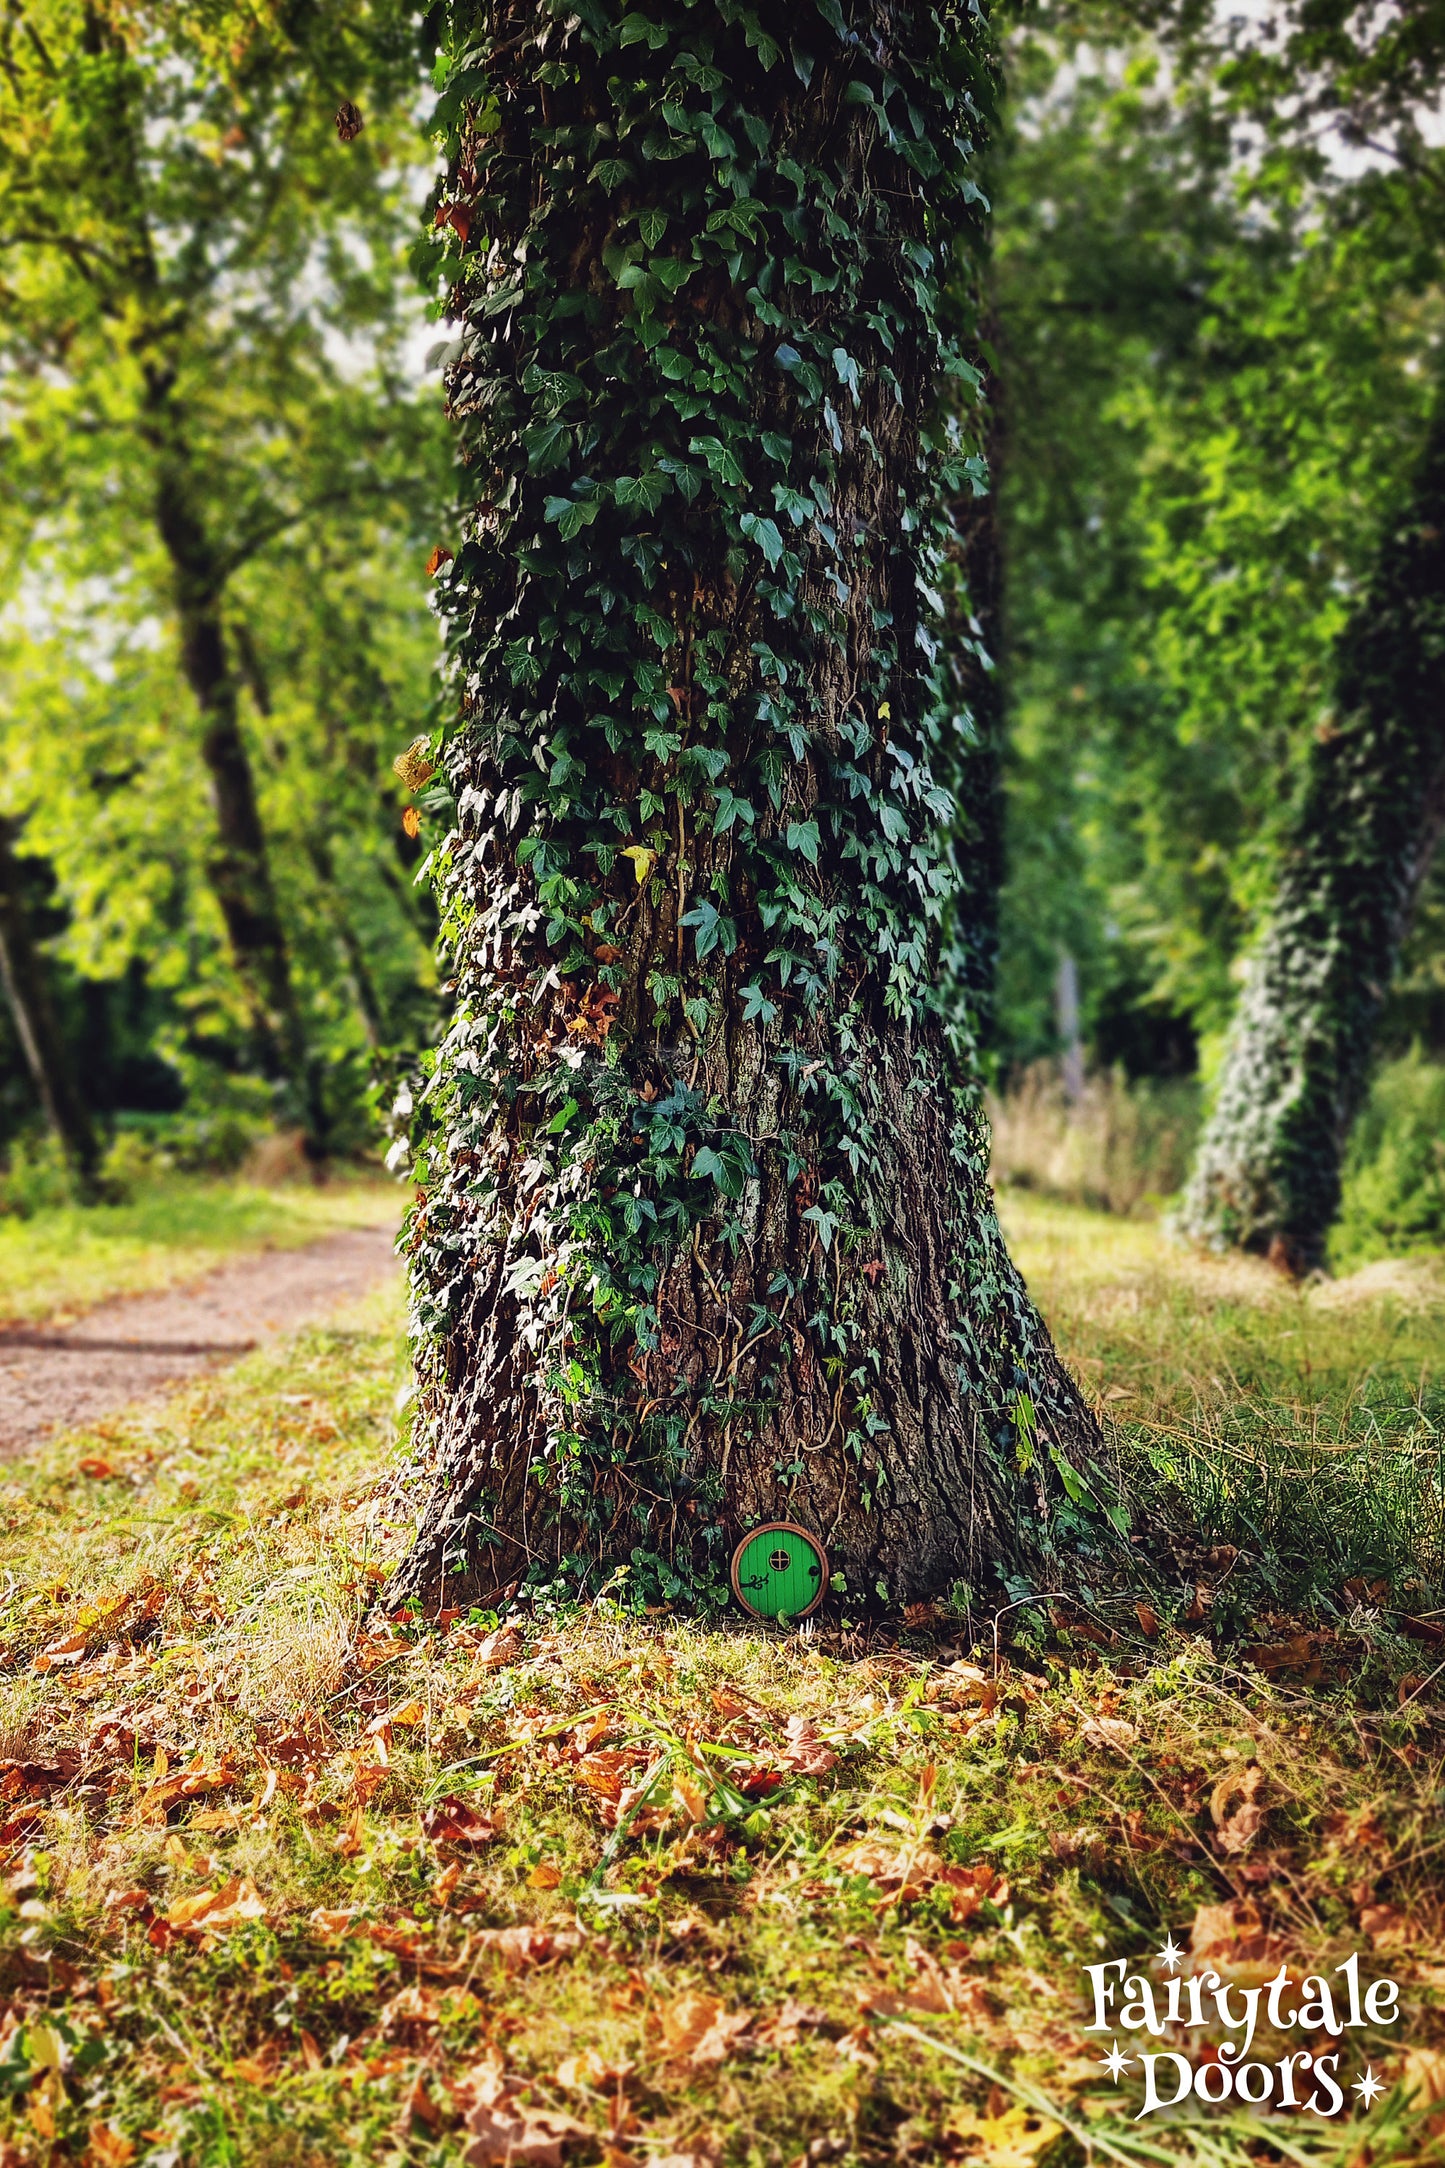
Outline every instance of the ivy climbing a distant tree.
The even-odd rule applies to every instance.
[[[1409,497],[1386,531],[1373,579],[1339,642],[1333,706],[1316,731],[1292,832],[1287,840],[1271,916],[1253,956],[1186,1201],[1186,1224],[1201,1239],[1265,1252],[1294,1275],[1321,1266],[1341,1195],[1341,1158],[1367,1090],[1374,1033],[1445,822],[1445,400],[1437,394],[1434,418]]]
[[[720,1601],[732,1547],[754,1524],[787,1518],[821,1537],[855,1604],[1026,1592],[1062,1553],[1076,1574],[1100,1572],[1120,1510],[1095,1462],[1097,1430],[1005,1252],[987,1186],[987,1132],[934,984],[940,929],[960,890],[954,801],[938,777],[970,774],[943,742],[954,694],[938,682],[939,574],[951,538],[939,510],[980,470],[947,387],[973,374],[941,329],[940,298],[954,244],[981,216],[973,172],[985,47],[967,9],[905,0],[814,0],[782,19],[728,0],[656,0],[646,9],[455,0],[440,70],[449,166],[434,217],[457,332],[447,380],[471,497],[444,584],[458,716],[436,754],[456,810],[431,859],[456,988],[456,1014],[411,1118],[420,1199],[409,1225],[421,1389],[413,1464],[419,1528],[390,1600],[601,1587],[620,1572],[648,1600]]]

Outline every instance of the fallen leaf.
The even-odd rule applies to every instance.
[[[989,2168],[1030,2168],[1039,2155],[1062,2135],[1062,2125],[1022,2105],[1016,2105],[994,2115],[981,2115],[969,2105],[955,2110],[946,2125],[950,2135],[976,2144]]]
[[[1110,1747],[1122,1752],[1137,1743],[1139,1734],[1136,1727],[1123,1719],[1104,1716],[1090,1716],[1082,1726],[1082,1736],[1087,1743]]]
[[[1399,2075],[1399,2082],[1406,2093],[1413,2095],[1417,2106],[1423,2107],[1445,2102],[1445,2050],[1426,2047],[1413,2047],[1405,2054]]]
[[[559,1888],[563,1877],[555,1865],[545,1861],[537,1864],[528,1876],[529,1887],[542,1890]]]
[[[611,2090],[623,2084],[634,2074],[635,2066],[631,2061],[609,2064],[591,2048],[562,2060],[555,2073],[555,2082],[567,2090]]]
[[[661,2024],[669,2055],[697,2067],[721,2062],[729,2055],[753,2020],[750,2012],[729,2012],[721,2000],[703,1993],[689,1991],[662,2013]]]
[[[525,2168],[563,2168],[562,2140],[534,2127],[506,2106],[478,2103],[468,2118],[467,2127],[473,2136],[462,2158],[467,2168]]]
[[[776,2011],[765,2017],[754,2027],[752,2038],[757,2045],[765,2048],[782,2049],[797,2046],[805,2032],[820,2030],[828,2024],[827,2012],[788,1996]]]
[[[134,2159],[136,2149],[133,2141],[119,2132],[111,2124],[96,2124],[91,2126],[89,2137],[90,2159],[95,2168],[123,2168]]]
[[[1150,1605],[1142,1601],[1135,1604],[1135,1610],[1141,1630],[1148,1640],[1157,1638],[1160,1630],[1160,1623],[1157,1614]]]
[[[104,1480],[112,1477],[113,1469],[109,1463],[99,1458],[85,1458],[78,1463],[79,1472],[95,1480]],[[95,2126],[100,2129],[106,2126]]]
[[[558,1957],[572,1955],[581,1945],[581,1934],[571,1930],[552,1931],[534,1926],[515,1926],[507,1928],[478,1930],[472,1938],[471,1947],[492,1950],[499,1956],[508,1972],[522,1970]]]
[[[1196,1961],[1231,1961],[1237,1964],[1273,1963],[1284,1954],[1284,1938],[1265,1930],[1258,1909],[1247,1900],[1230,1903],[1198,1907],[1191,1929],[1189,1950]]]
[[[1228,1855],[1239,1855],[1248,1850],[1265,1821],[1268,1809],[1261,1795],[1265,1788],[1264,1773],[1258,1764],[1252,1763],[1243,1769],[1230,1771],[1214,1785],[1210,1800],[1210,1814],[1216,1828],[1218,1849]]]
[[[793,1715],[786,1724],[787,1742],[779,1757],[786,1767],[800,1774],[814,1775],[826,1773],[836,1766],[838,1759],[836,1751],[823,1741],[813,1720]]]
[[[1402,1909],[1386,1903],[1363,1907],[1359,1916],[1359,1926],[1375,1949],[1382,1951],[1404,1949],[1416,1939],[1410,1918]]]
[[[499,1819],[478,1812],[458,1797],[440,1802],[422,1816],[422,1827],[433,1842],[474,1847],[480,1847],[491,1842],[500,1834],[502,1825]]]

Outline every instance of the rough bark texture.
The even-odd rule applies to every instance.
[[[1445,820],[1445,401],[1439,403],[1409,501],[1385,538],[1370,589],[1342,639],[1337,662],[1335,710],[1318,728],[1270,919],[1251,964],[1185,1205],[1185,1224],[1200,1239],[1264,1252],[1295,1275],[1322,1265],[1339,1200],[1341,1156],[1367,1089],[1375,1028]]]
[[[480,497],[447,583],[464,720],[445,752],[459,819],[434,861],[455,961],[458,1013],[418,1110],[416,1167],[427,1188],[410,1230],[422,1387],[415,1465],[421,1526],[391,1598],[596,1585],[621,1567],[648,1596],[715,1601],[738,1535],[771,1517],[803,1522],[824,1539],[856,1605],[983,1590],[1069,1546],[1102,1547],[1109,1533],[1093,1423],[1004,1251],[986,1181],[987,1135],[932,985],[942,918],[955,885],[935,629],[942,546],[932,507],[961,484],[963,452],[938,419],[947,352],[933,315],[943,239],[967,213],[967,25],[923,6],[800,7],[784,48],[722,2],[671,7],[661,22],[584,7],[570,22],[539,6],[457,11],[453,166],[437,222],[463,249],[454,302],[464,325],[449,390]]]
[[[90,1186],[98,1163],[99,1145],[92,1118],[81,1094],[51,1000],[44,962],[35,942],[24,895],[20,869],[13,848],[17,823],[0,817],[0,973],[18,1037],[48,1126],[54,1132],[83,1188]]]

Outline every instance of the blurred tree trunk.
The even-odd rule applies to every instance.
[[[21,870],[14,849],[19,824],[0,816],[0,972],[18,1036],[48,1125],[59,1141],[83,1194],[91,1192],[100,1155],[98,1137],[80,1090],[51,999],[44,959],[35,941],[25,899]]]
[[[1384,539],[1370,587],[1339,642],[1333,714],[1322,722],[1310,747],[1305,785],[1285,851],[1273,909],[1250,966],[1186,1200],[1185,1224],[1200,1239],[1264,1252],[1294,1275],[1321,1266],[1339,1201],[1341,1157],[1367,1090],[1375,1028],[1445,820],[1445,398],[1441,396],[1409,499]]]
[[[758,1522],[800,1521],[826,1545],[856,1607],[948,1596],[966,1608],[1112,1545],[1095,1425],[1005,1251],[987,1182],[987,1124],[956,1060],[934,975],[955,860],[951,782],[974,788],[943,739],[952,704],[938,681],[939,502],[964,483],[939,412],[950,352],[935,315],[945,255],[967,223],[969,32],[930,6],[851,0],[794,10],[781,50],[750,12],[703,4],[628,15],[458,0],[452,164],[436,226],[462,246],[451,401],[479,496],[446,581],[463,720],[446,756],[461,823],[438,856],[458,1002],[414,1136],[427,1193],[410,1231],[422,1371],[419,1534],[387,1600],[598,1586],[620,1568],[651,1601],[716,1601],[734,1544]]]
[[[227,572],[198,508],[201,486],[188,457],[168,371],[156,370],[151,376],[150,435],[158,455],[155,518],[170,564],[180,635],[182,668],[201,717],[201,746],[216,822],[215,842],[207,857],[207,874],[225,924],[233,963],[244,994],[260,1063],[272,1082],[288,1086],[288,1116],[302,1127],[310,1156],[325,1156],[327,1125],[318,1067],[309,1057],[305,1025],[295,990],[286,937],[276,898],[251,762],[242,730],[237,676],[231,664],[223,611]]]

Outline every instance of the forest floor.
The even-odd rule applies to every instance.
[[[1001,1651],[937,1613],[884,1629],[837,1619],[796,1634],[617,1612],[420,1622],[377,1615],[374,1594],[405,1534],[386,1482],[405,1378],[396,1286],[147,1408],[50,1442],[0,1480],[0,2162],[7,2168],[337,2168],[340,2163],[766,2168],[981,2163],[1320,2161],[1361,2168],[1445,2159],[1445,1628],[1441,1628],[1442,1277],[1425,1261],[1297,1294],[1263,1270],[1172,1251],[1160,1231],[1013,1197],[1004,1212],[1025,1271],[1111,1429],[1132,1494],[1194,1535],[1181,1570],[1078,1612],[1031,1605],[1006,1622]],[[1252,2060],[1339,2051],[1340,2114],[1198,2105],[1144,2118],[1140,2051],[1182,2044],[1119,2031],[1130,2067],[1111,2080],[1081,1967],[1121,1957],[1162,1990],[1164,1932],[1244,1985],[1344,1964],[1401,1983],[1402,2015],[1327,2039],[1323,2010],[1281,2040],[1262,2021]],[[1208,2091],[1224,2083],[1218,2028],[1185,2036]],[[1371,2108],[1353,2090],[1368,2065],[1388,2089]],[[1300,2101],[1331,2105],[1323,2080],[1298,2077]]]

